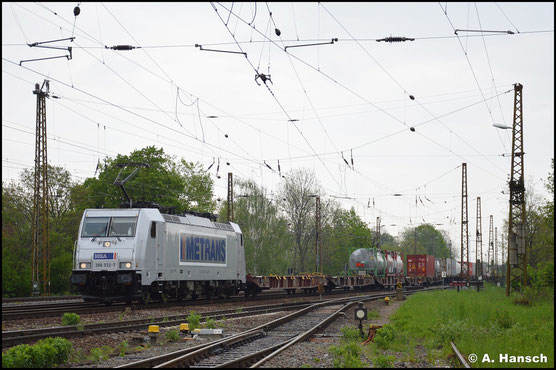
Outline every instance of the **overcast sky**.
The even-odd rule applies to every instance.
[[[554,4],[525,2],[497,3],[250,3],[80,3],[80,15],[74,16],[75,3],[2,3],[2,180],[17,179],[23,168],[33,167],[36,106],[33,84],[49,79],[52,98],[47,101],[48,163],[66,168],[77,182],[94,175],[99,160],[152,145],[163,148],[166,153],[210,167],[217,196],[225,200],[228,171],[236,178],[250,179],[274,193],[284,174],[295,168],[313,169],[326,194],[322,202],[335,198],[348,210],[351,206],[373,229],[379,216],[383,230],[395,236],[404,229],[428,222],[448,232],[454,244],[460,246],[462,163],[467,162],[470,257],[475,255],[477,197],[481,197],[483,253],[487,252],[490,214],[501,233],[503,219],[508,217],[508,179],[511,163],[511,130],[497,129],[492,124],[512,126],[515,82],[523,85],[525,179],[542,198],[548,196],[544,186],[554,149]],[[404,42],[376,42],[390,36],[414,38]],[[38,44],[62,49],[28,47],[32,44],[72,37],[76,39]],[[109,50],[114,45],[141,47],[131,50]],[[265,83],[256,73],[271,77]],[[62,56],[33,62],[24,60]]]

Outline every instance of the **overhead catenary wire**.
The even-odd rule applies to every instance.
[[[400,88],[410,99],[415,101],[419,106],[451,132],[454,132],[455,135],[467,145],[474,150],[479,153],[479,151],[473,147],[470,143],[465,140],[458,134],[448,127],[437,117],[428,109],[420,103],[419,99],[415,100],[415,98],[402,86],[400,82],[395,79],[393,75],[375,58],[373,56],[361,43],[357,42],[357,45],[382,69]],[[353,38],[353,36],[326,7],[322,5],[323,9],[332,17],[349,36]],[[505,170],[503,170],[498,167],[487,158],[484,158],[488,161],[501,171],[505,173]],[[443,146],[428,137],[424,136],[427,139],[438,145]],[[404,119],[404,124],[407,126]],[[451,151],[450,149],[447,150]]]
[[[210,110],[213,110],[209,108],[208,109],[206,105],[201,103],[203,101],[201,100],[195,100],[196,104],[199,103],[201,109],[206,111],[208,115],[214,113]],[[267,163],[271,164],[272,167],[275,167],[276,162],[269,162],[268,158],[263,156],[260,157],[261,160],[265,160],[266,158]],[[234,23],[238,24],[237,23],[232,21],[233,17],[228,17],[230,21],[228,24],[228,26],[232,29],[233,29]],[[155,68],[152,68],[150,69],[155,71],[153,72],[163,77],[165,76],[159,70]],[[307,128],[308,126],[306,122],[304,127],[300,124],[299,123],[300,128],[302,128],[304,133],[307,135],[306,127]],[[359,151],[355,154],[357,155],[355,159],[356,161],[356,162],[361,163],[357,161],[359,160],[358,159],[362,151]],[[259,26],[264,26],[264,25],[261,21],[261,15],[260,17],[261,12],[259,12],[259,22],[258,20]],[[327,165],[329,165],[332,170],[333,168],[334,167],[330,164],[331,162],[326,161],[326,159],[323,155],[323,161],[324,159]],[[277,152],[272,152],[268,150],[266,151],[266,155],[270,154],[273,155],[278,154]],[[132,57],[130,58],[134,58],[138,53],[136,53],[134,54],[129,54],[127,55]],[[287,168],[287,164],[287,163],[288,162],[284,162],[280,164],[286,167],[283,168]],[[235,6],[233,9],[233,11],[237,11],[237,10],[239,7],[240,6]],[[322,119],[322,113],[319,109],[318,112]],[[292,111],[288,109],[288,113],[292,114]],[[183,98],[187,95],[182,94],[181,98]],[[186,115],[179,115],[180,118],[184,117]],[[194,147],[190,145],[189,145],[185,145],[183,146]],[[344,156],[349,160],[345,154],[346,154],[344,151]],[[219,121],[214,121],[219,124],[221,123]],[[271,45],[267,42],[269,41],[265,41],[268,43],[264,45]],[[489,96],[490,94],[485,93],[486,96]],[[209,123],[209,129],[212,129]],[[111,146],[110,144],[109,147],[113,148],[112,144]],[[389,206],[384,209],[388,210]],[[184,102],[187,102],[186,98],[185,100],[184,98]],[[347,143],[349,147],[349,144],[354,144],[352,143]],[[313,139],[309,136],[308,137],[309,139]],[[292,153],[293,155],[298,154],[296,153]],[[450,153],[450,157],[451,156],[454,154]],[[148,96],[152,98],[152,96],[150,95]],[[161,105],[161,107],[164,107],[164,105]],[[306,116],[310,116],[312,114],[310,114]],[[163,123],[165,122],[163,121],[159,121]],[[181,137],[178,137],[178,139],[181,139]],[[337,193],[337,191],[335,188],[335,192]],[[108,52],[108,53],[113,54],[113,51],[112,53]],[[233,113],[236,114],[235,110]],[[209,162],[207,165],[210,164],[210,160]],[[318,101],[314,101],[317,103],[318,103]],[[226,17],[223,18],[226,20]],[[103,26],[104,26],[104,22],[103,21]],[[154,53],[153,56],[156,56]],[[280,98],[280,95],[277,96]],[[307,149],[305,146],[304,149]],[[274,7],[272,7],[273,9],[274,11]],[[225,16],[226,16],[225,12],[224,15]],[[287,105],[285,106],[289,108]],[[188,112],[186,113],[190,113],[192,112]],[[183,120],[182,118],[182,122],[184,122]],[[156,137],[158,136],[154,136],[152,137]],[[267,144],[266,142],[263,144]],[[343,147],[343,145],[339,145],[341,146]],[[288,149],[290,148],[288,145]],[[468,150],[465,152],[469,152]],[[314,148],[318,149],[317,147]],[[339,155],[338,158],[336,159],[339,159]],[[126,26],[128,26],[127,23]],[[120,70],[117,71],[120,72]],[[78,82],[77,79],[76,82]],[[318,107],[315,108],[318,109]],[[463,127],[463,126],[464,125],[460,126]],[[261,133],[260,130],[259,133]],[[344,148],[340,148],[343,149],[345,149]],[[274,58],[273,61],[274,63]],[[149,63],[145,64],[146,65]],[[146,76],[149,77],[151,76]],[[307,86],[310,87],[312,86]],[[109,119],[108,122],[110,121]],[[251,122],[253,121],[248,121]],[[314,144],[313,141],[312,143]],[[248,155],[247,157],[249,158]],[[290,164],[291,166],[291,161]],[[392,212],[395,213],[397,212]],[[104,27],[103,28],[104,31]],[[140,61],[139,59],[138,61]],[[131,67],[133,67],[132,65]],[[143,75],[145,75],[144,73]],[[290,75],[289,77],[291,77]],[[132,103],[131,105],[133,105]],[[149,106],[148,108],[150,108]],[[390,112],[392,112],[391,110]],[[295,114],[294,112],[293,114]],[[324,151],[326,151],[325,149]],[[461,154],[463,154],[462,152]],[[279,156],[281,155],[277,155]],[[210,159],[210,157],[208,158]],[[274,40],[274,37],[273,38]],[[273,55],[274,57],[274,54]],[[100,58],[100,55],[99,56]],[[301,69],[300,70],[301,72]],[[22,75],[23,77],[23,74]],[[274,91],[274,88],[273,89]],[[71,104],[70,105],[71,107]],[[147,105],[148,107],[148,104]],[[227,125],[227,122],[226,123]],[[293,147],[292,148],[293,150]],[[286,160],[287,161],[287,158]],[[341,162],[341,159],[340,160]]]
[[[172,80],[166,72],[159,66],[159,69],[166,75],[169,80],[169,84],[177,86]],[[249,152],[245,151],[245,149],[241,146],[234,142],[234,144],[244,151],[249,155],[251,155]],[[123,57],[136,64],[142,68],[145,68],[141,66],[133,61],[133,60],[122,55]],[[102,44],[92,36],[83,31],[84,32],[91,38],[96,42]],[[71,23],[60,16],[55,12],[53,12],[56,15],[61,18],[65,21],[71,24]],[[113,14],[112,15],[124,29],[129,33],[121,23],[115,18]],[[44,8],[52,12],[52,11],[46,7],[43,6],[43,8]],[[152,73],[154,73],[153,72],[147,69],[146,70],[148,71]],[[188,133],[193,136],[195,136],[190,132]],[[163,110],[158,107],[161,112]],[[148,56],[152,59],[152,58],[149,54]],[[109,11],[106,7],[106,6],[102,5],[108,10]],[[134,37],[130,34],[130,35],[132,38]],[[153,60],[153,62],[154,62],[156,63],[157,62]],[[158,76],[156,76],[160,78],[162,77]],[[107,48],[105,45],[104,48]],[[135,40],[134,38],[135,42],[138,42]],[[80,48],[82,47],[80,46],[79,46]],[[219,128],[218,130],[220,131]],[[119,55],[121,55],[120,53]],[[98,61],[98,58],[97,59]],[[211,122],[212,124],[212,121]]]
[[[299,130],[298,126],[293,122],[291,117],[277,98],[274,93],[266,83],[264,85],[269,92],[288,118],[288,120],[292,122],[307,144],[325,168],[331,177],[337,185],[341,188],[340,184],[333,175],[330,170],[318,155],[314,149],[301,130]],[[215,11],[218,17],[223,23],[226,28],[235,41],[235,37],[227,26],[226,26],[215,5],[211,1],[211,5]],[[257,70],[246,55],[246,59],[249,64],[256,74]],[[239,48],[243,53],[244,51],[238,43]],[[256,30],[255,26],[252,28]],[[261,32],[257,30],[257,32]]]
[[[60,16],[55,12],[53,12],[53,13],[61,18],[65,21],[71,24],[70,22],[66,20],[62,17]],[[244,150],[243,147],[239,146],[240,145],[235,144],[244,151],[249,155],[250,155],[250,153]],[[99,43],[99,41],[95,39],[91,36],[89,35],[92,39],[98,43]],[[101,61],[99,59],[93,56],[93,55],[89,53],[93,58],[97,59],[97,61]],[[158,67],[167,75],[168,79],[169,77],[160,66]],[[193,137],[194,135],[186,129],[191,136]],[[42,7],[52,12],[51,10],[44,6]],[[173,84],[174,84],[172,80],[170,78],[170,83]],[[157,105],[157,108],[159,108],[160,111],[164,111],[159,107]],[[125,30],[125,28],[120,22],[120,24]],[[114,71],[112,72],[116,73],[118,76],[118,73]],[[130,35],[132,38],[134,37],[130,34]],[[154,62],[156,63],[157,62],[153,60],[153,62]],[[78,47],[80,47],[79,44]],[[108,8],[107,10],[109,11]],[[115,20],[117,21],[117,19]],[[119,20],[118,22],[119,24]],[[104,62],[103,64],[105,64]],[[127,30],[126,31],[127,33]],[[106,46],[105,47],[106,49]],[[150,58],[150,55],[149,56]],[[155,105],[156,107],[156,104]]]
[[[472,66],[466,51],[463,47],[463,45],[460,40],[459,35],[455,34],[458,36],[458,41],[463,51],[469,67],[470,67],[473,77],[477,85],[485,103],[485,105],[490,116],[492,120],[493,124],[495,124],[494,119],[492,115],[492,113],[489,108],[483,93],[482,94],[482,89],[479,82],[475,72]],[[447,19],[450,25],[454,31],[455,33],[455,28],[452,23],[448,15],[447,16],[447,12],[443,11]],[[503,141],[497,129],[496,131],[497,135],[504,149],[504,151],[506,151],[504,142]],[[443,10],[442,6],[439,2],[439,5],[441,8]]]
[[[174,132],[179,134],[190,138],[197,141],[202,141],[189,134],[171,127],[164,125],[159,122],[148,117],[143,116],[104,99],[96,96],[86,91],[74,86],[73,89],[91,97],[92,97],[119,109],[150,122]],[[40,75],[44,77],[48,77],[52,81],[59,83],[68,87],[72,87],[66,83],[47,75],[24,66],[18,66],[20,67]],[[217,146],[208,142],[206,144],[214,148],[219,149],[231,154],[240,158],[247,159],[247,158]],[[9,60],[5,58],[1,59],[14,65],[18,65],[18,63]],[[256,163],[260,165],[262,163]]]
[[[399,122],[407,126],[403,121],[385,111],[371,102],[364,98],[360,95],[340,83],[321,70],[313,66],[301,59],[290,53],[287,53],[299,61],[311,68],[322,74],[334,82],[360,98],[374,106],[382,112],[386,114],[394,119]],[[443,145],[436,142],[420,133],[417,133],[421,136],[448,151],[453,152],[448,148]],[[242,18],[232,12],[227,8],[220,4],[218,4],[222,7],[233,14],[236,17],[243,22],[246,23]],[[269,39],[265,35],[255,28],[252,28],[265,38]],[[490,172],[485,170],[478,166],[476,166],[480,169],[494,176],[499,178],[498,176],[494,175]],[[485,102],[485,98],[479,85],[479,90]],[[392,136],[395,134],[401,133],[403,131],[399,131],[387,136]],[[273,40],[268,40],[273,43],[279,47]],[[237,46],[243,51],[240,45]],[[359,147],[354,147],[351,149],[356,149]],[[441,117],[441,116],[432,119],[437,119]],[[463,159],[464,159],[460,154],[459,156]],[[363,145],[370,144],[368,143]],[[386,137],[380,138],[382,139]],[[358,146],[361,147],[362,145]]]
[[[320,125],[328,139],[332,144],[332,145],[336,151],[339,151],[335,143],[332,139],[328,133],[321,120],[308,93],[306,88],[302,81],[300,76],[291,60],[287,54],[298,81],[301,86],[302,90],[310,105]],[[272,18],[272,14],[267,2],[267,8],[270,15],[270,19],[271,19],[276,29],[277,27]],[[277,36],[281,39],[280,35]]]

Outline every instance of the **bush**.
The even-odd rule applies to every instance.
[[[205,328],[210,329],[214,329],[216,328],[216,324],[215,320],[211,318],[207,318],[203,326]]]
[[[512,327],[513,326],[513,322],[507,310],[497,310],[494,315],[494,321],[497,325],[498,326],[503,329],[508,329]]]
[[[49,337],[38,341],[37,343],[31,346],[26,344],[19,345],[11,348],[2,354],[2,368],[50,368],[56,365],[66,363],[72,351],[72,344],[66,339],[58,337],[54,338]]]
[[[172,329],[174,330],[168,330],[170,331],[166,332],[165,336],[167,340],[172,342],[179,341],[180,337],[178,330]]]
[[[380,315],[377,311],[370,309],[372,310],[368,310],[367,315],[367,320],[371,320],[379,317]]]
[[[80,322],[80,317],[78,314],[72,313],[64,313],[62,317],[62,326],[78,325]]]
[[[384,348],[388,348],[388,346],[393,340],[395,336],[395,332],[393,326],[392,326],[388,324],[386,325],[385,325],[381,328],[377,330],[375,336],[373,340],[379,347]]]
[[[358,341],[362,340],[359,329],[354,327],[349,326],[341,327],[341,331],[343,335],[343,340],[346,341],[354,341],[352,340]]]
[[[455,341],[461,334],[462,330],[465,330],[465,323],[459,320],[449,320],[447,321],[439,322],[435,328],[431,328],[431,330],[435,335],[435,339],[437,344],[446,345],[451,341]]]
[[[373,366],[376,368],[392,368],[394,364],[395,356],[389,355],[390,356],[379,355],[374,359]]]
[[[201,315],[197,314],[196,315],[194,311],[192,311],[188,316],[186,319],[189,325],[189,330],[192,331],[195,329],[200,327],[200,325]]]
[[[333,346],[328,349],[334,357],[333,364],[334,368],[360,368],[365,366],[366,364],[360,360],[361,348],[357,342],[352,341],[342,345],[338,347]]]
[[[520,305],[529,305],[531,304],[531,300],[529,299],[528,295],[524,294],[526,295],[520,295],[513,300],[513,304]]]
[[[538,288],[554,288],[554,262],[542,262],[538,264],[536,269],[529,266],[528,268],[528,272],[531,282],[531,286]]]
[[[127,349],[128,351],[129,346],[128,342],[124,340],[119,345],[117,349],[119,350],[119,355],[120,357],[124,357],[126,353]]]
[[[106,345],[99,348],[94,348],[90,350],[90,354],[89,358],[92,362],[97,363],[101,361],[102,360],[107,360],[114,351],[115,350],[111,347]]]

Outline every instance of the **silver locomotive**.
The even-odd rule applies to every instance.
[[[85,209],[79,229],[79,237],[74,246],[73,267],[70,282],[86,301],[99,301],[109,303],[113,301],[142,301],[193,298],[200,296],[231,296],[246,288],[246,271],[244,253],[243,235],[238,225],[232,222],[221,223],[193,214],[176,215],[164,214],[153,208]]]

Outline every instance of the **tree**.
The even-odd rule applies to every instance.
[[[236,180],[233,193],[238,194],[234,200],[234,220],[240,227],[244,237],[245,253],[247,272],[254,275],[285,274],[289,263],[288,259],[291,245],[291,236],[288,231],[287,221],[280,213],[277,205],[273,201],[266,197],[264,189],[258,186],[252,181]],[[222,207],[221,213],[223,217],[226,213],[226,207]]]
[[[31,280],[32,230],[34,169],[24,169],[21,174],[19,183],[11,182],[2,186],[2,293],[5,296],[25,296],[30,294]],[[73,210],[71,193],[76,184],[72,182],[70,173],[61,167],[47,165],[49,204],[49,236],[51,276],[51,293],[60,293],[69,291],[69,277],[72,267],[72,254],[73,242],[76,236],[81,214],[77,215]]]
[[[407,255],[422,254],[433,255],[438,258],[443,258],[450,257],[450,252],[442,233],[436,229],[433,225],[427,224],[422,224],[415,228],[408,228],[403,231],[400,244],[402,252]]]
[[[356,213],[353,207],[348,211],[341,209],[336,202],[335,207],[331,207],[331,219],[325,226],[323,232],[323,257],[325,264],[325,273],[330,274],[343,274],[345,265],[348,263],[351,253],[357,249],[362,248],[369,248],[373,246],[373,236],[371,231],[366,224]]]
[[[113,184],[121,169],[117,164],[134,163],[147,163],[149,167],[140,169],[124,186],[131,199],[135,202],[139,201],[154,202],[166,207],[174,208],[176,213],[181,213],[187,210],[205,212],[213,212],[216,208],[216,202],[213,198],[213,182],[209,174],[205,173],[200,164],[188,162],[183,159],[177,161],[172,157],[164,153],[163,149],[158,149],[152,145],[125,155],[118,154],[115,158],[107,158],[97,178],[89,178],[85,180],[84,185],[89,194],[87,198],[91,201],[90,208],[117,208],[123,201],[127,202],[121,191],[121,189]],[[137,167],[127,167],[120,173],[120,179],[126,179]]]
[[[315,195],[321,195],[321,191],[314,172],[307,170],[298,169],[292,171],[286,176],[286,180],[279,186],[277,198],[280,205],[285,214],[286,219],[288,223],[294,239],[294,269],[298,272],[305,272],[309,265],[310,256],[315,257],[308,253],[312,245],[311,241],[315,238]]]
[[[525,241],[529,255],[528,262],[531,266],[536,266],[541,262],[546,262],[554,261],[554,184],[553,176],[554,172],[554,162],[552,158],[551,169],[552,173],[549,173],[547,181],[545,185],[551,197],[543,201],[541,197],[536,194],[532,180],[527,187],[526,214],[526,236]]]
[[[22,186],[12,181],[10,184],[2,183],[2,294],[4,297],[15,296],[25,296],[29,295],[31,286],[31,255],[32,233],[31,227],[32,213],[32,195]]]

